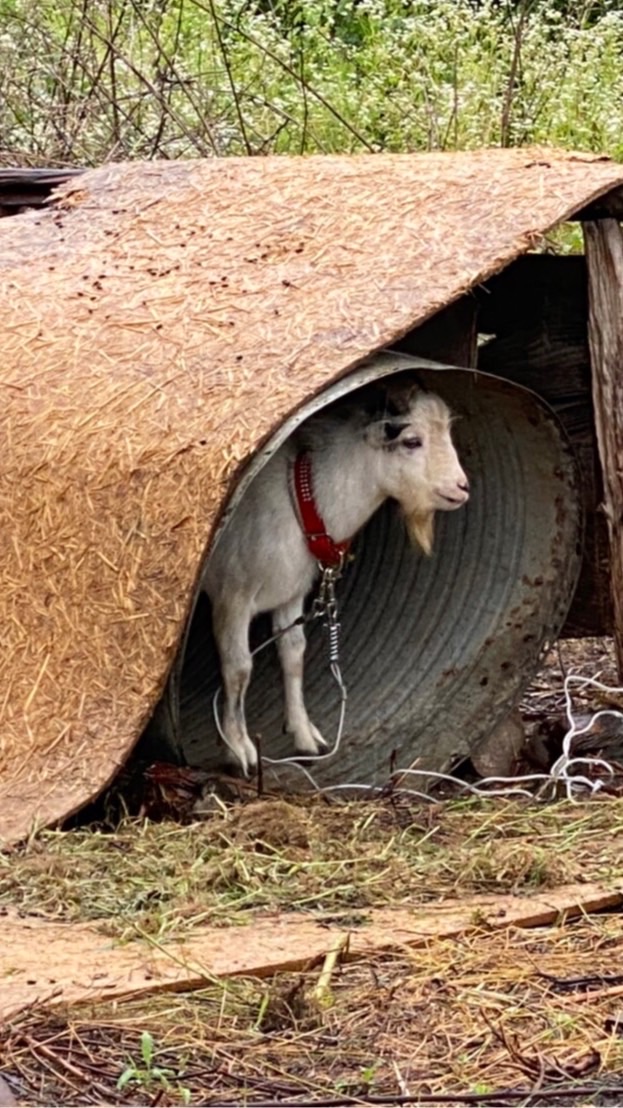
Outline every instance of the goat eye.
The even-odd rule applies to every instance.
[[[409,450],[412,451],[422,447],[423,443],[421,438],[417,436],[413,437],[409,437],[402,440],[402,445]]]

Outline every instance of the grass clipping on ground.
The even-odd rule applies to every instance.
[[[342,912],[385,906],[411,906],[482,893],[531,893],[581,881],[607,881],[621,874],[620,848],[623,841],[623,808],[617,800],[593,800],[584,804],[467,800],[427,806],[380,802],[332,804],[308,797],[298,803],[275,799],[219,808],[208,819],[188,824],[123,821],[114,833],[86,828],[69,832],[43,831],[26,845],[0,857],[0,903],[41,918],[98,921],[107,933],[128,940],[139,931],[155,938],[184,935],[201,922],[225,926],[247,922],[257,911]]]
[[[477,1092],[607,1078],[623,1066],[622,1001],[623,926],[620,914],[610,913],[531,930],[490,931],[476,920],[469,933],[336,966],[319,991],[319,967],[262,980],[220,980],[197,992],[86,1008],[23,1011],[4,1027],[0,1041],[0,1064],[25,1103],[216,1103],[338,1095]],[[0,904],[48,919],[89,920],[117,941],[147,934],[161,942],[191,934],[198,924],[237,925],[274,910],[339,916],[341,927],[356,926],[371,907],[414,907],[482,893],[531,894],[575,882],[619,883],[623,809],[619,801],[595,799],[581,805],[472,800],[419,807],[401,802],[328,804],[321,799],[300,801],[274,799],[218,809],[208,819],[185,826],[126,821],[114,833],[91,829],[42,833],[1,859]]]

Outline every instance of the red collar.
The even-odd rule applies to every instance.
[[[324,522],[317,509],[313,494],[311,457],[308,453],[300,452],[294,461],[294,491],[299,513],[300,522],[310,553],[322,566],[335,567],[341,566],[345,556],[350,548],[350,540],[335,542],[327,532]]]

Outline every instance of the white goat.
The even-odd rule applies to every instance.
[[[244,705],[252,668],[248,631],[254,615],[271,611],[274,634],[290,627],[277,641],[284,682],[286,730],[292,734],[296,751],[314,755],[327,743],[307,715],[303,694],[304,629],[290,625],[302,615],[304,602],[319,571],[318,552],[304,532],[310,530],[301,498],[305,490],[293,476],[297,459],[305,458],[310,469],[302,480],[330,550],[354,536],[387,498],[394,498],[401,508],[409,535],[427,554],[431,551],[435,510],[456,510],[468,500],[468,482],[451,441],[449,409],[442,399],[400,374],[389,385],[369,387],[352,394],[347,404],[336,404],[309,420],[277,451],[252,482],[208,561],[202,584],[211,599],[214,631],[220,657],[224,694],[222,732],[233,755],[246,774],[257,765],[256,749],[247,732]]]

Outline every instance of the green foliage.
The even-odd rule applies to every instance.
[[[190,1104],[190,1089],[177,1083],[177,1072],[173,1069],[156,1064],[156,1050],[152,1035],[147,1031],[142,1031],[140,1038],[140,1049],[141,1059],[139,1063],[133,1058],[129,1058],[127,1063],[117,1081],[117,1089],[122,1090],[129,1086],[143,1089],[147,1092],[166,1093],[174,1095],[183,1104]]]
[[[0,157],[5,163],[92,164],[111,159],[206,155],[448,149],[542,141],[623,155],[623,11],[616,0],[254,0],[7,0],[0,0]]]

